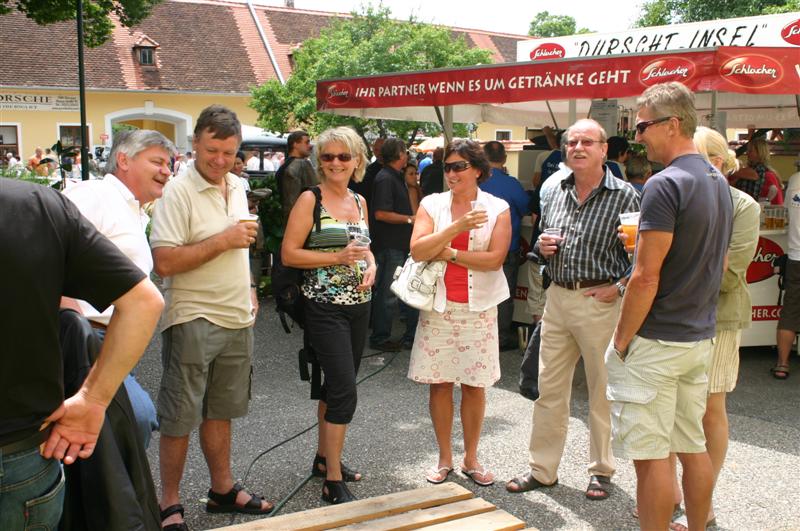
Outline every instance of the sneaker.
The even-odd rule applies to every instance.
[[[387,340],[381,343],[370,343],[370,349],[377,350],[387,352],[397,352],[402,350],[403,346],[401,342],[391,340]]]

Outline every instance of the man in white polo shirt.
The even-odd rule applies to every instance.
[[[83,181],[67,188],[64,193],[78,208],[82,214],[149,277],[153,267],[152,257],[145,232],[149,219],[141,207],[161,197],[163,189],[171,173],[169,168],[170,158],[175,150],[174,144],[159,132],[148,130],[136,130],[117,134],[106,166],[107,173],[104,179]],[[124,381],[136,420],[139,436],[145,448],[149,445],[151,432],[158,427],[155,408],[151,398],[131,374]],[[88,319],[102,339],[104,335],[114,309],[112,305],[102,313],[86,301],[63,298],[61,303],[78,311]]]
[[[160,456],[162,525],[173,530],[183,529],[179,489],[192,430],[198,426],[202,450],[209,468],[211,483],[206,508],[208,512],[238,512],[250,514],[267,514],[273,505],[247,492],[233,481],[230,467],[231,419],[246,415],[248,407],[253,339],[252,326],[257,308],[255,286],[251,284],[248,249],[256,239],[257,223],[245,221],[249,214],[245,191],[239,178],[231,173],[241,138],[241,126],[235,113],[220,105],[213,105],[200,112],[194,132],[193,143],[195,161],[185,174],[170,181],[154,208],[151,241],[156,272],[164,279],[166,307],[162,322],[163,334],[162,360],[164,369],[158,400],[158,413],[160,425]]]

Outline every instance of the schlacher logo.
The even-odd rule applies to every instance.
[[[562,58],[565,58],[565,50],[561,45],[554,43],[546,43],[540,45],[530,53],[530,59],[534,61],[539,60]]]
[[[774,271],[772,263],[774,259],[784,254],[783,249],[774,241],[763,237],[759,237],[756,253],[746,272],[746,280],[748,284],[759,282],[768,279],[774,275]]]
[[[769,57],[757,55],[746,55],[731,59],[724,64],[720,69],[720,75],[732,83],[739,86],[749,88],[761,88],[769,86],[779,82],[783,75],[783,70],[780,63]]]
[[[788,24],[783,28],[781,32],[781,36],[787,43],[795,45],[800,45],[800,19]]]
[[[337,82],[328,86],[326,100],[329,104],[334,106],[346,104],[350,99],[352,92],[352,88],[350,84],[345,82]]]
[[[647,86],[670,81],[680,81],[684,82],[693,76],[696,68],[693,62],[683,58],[674,57],[655,60],[649,63],[642,68],[639,77],[640,82]]]

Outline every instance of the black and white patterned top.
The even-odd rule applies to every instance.
[[[617,235],[617,228],[620,223],[619,214],[639,211],[639,199],[634,187],[616,177],[606,169],[606,175],[598,187],[593,190],[582,204],[578,203],[574,174],[571,174],[556,185],[548,188],[541,197],[541,231],[551,227],[560,228],[564,239],[556,253],[548,259],[548,268],[552,279],[559,283],[622,278],[630,264],[629,257]]]

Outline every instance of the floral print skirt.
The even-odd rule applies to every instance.
[[[478,387],[489,387],[500,378],[499,350],[496,307],[477,312],[470,311],[468,303],[459,303],[447,301],[445,311],[441,313],[434,311],[421,311],[413,347],[411,352],[408,378],[416,382],[428,384],[453,382]]]

